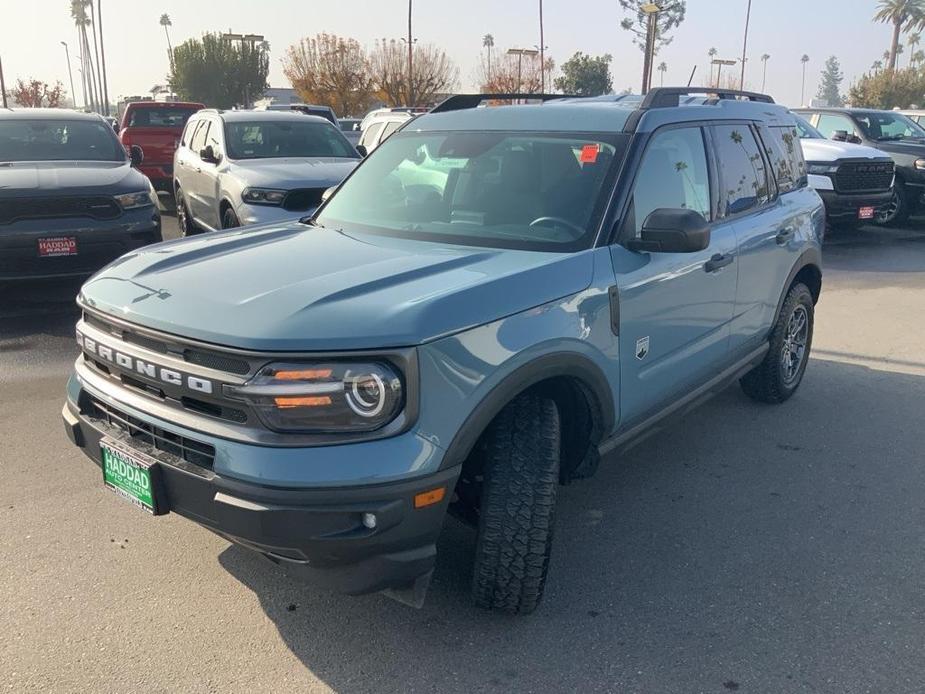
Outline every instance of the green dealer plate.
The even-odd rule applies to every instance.
[[[156,476],[158,461],[119,441],[104,437],[100,442],[104,485],[115,493],[139,508],[153,515],[158,515]]]

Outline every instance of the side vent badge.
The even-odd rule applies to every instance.
[[[637,360],[643,360],[647,356],[649,352],[650,340],[649,336],[645,336],[645,337],[638,339],[636,343],[636,351],[635,355]]]

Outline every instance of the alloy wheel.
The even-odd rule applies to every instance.
[[[781,371],[783,380],[786,385],[791,385],[798,379],[806,356],[809,331],[809,318],[805,306],[799,305],[794,308],[788,322],[786,334],[783,341],[780,357]]]

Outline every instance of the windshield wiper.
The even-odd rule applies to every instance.
[[[879,141],[893,141],[900,140],[906,137],[902,135],[892,135],[890,136],[882,136],[876,139]]]

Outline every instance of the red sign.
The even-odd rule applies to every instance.
[[[600,145],[596,144],[587,144],[582,147],[579,159],[581,163],[595,163],[597,159],[600,149]]]
[[[42,257],[77,255],[77,244],[76,237],[49,237],[38,239],[38,255]]]
[[[874,219],[875,208],[871,206],[867,206],[859,208],[858,213],[858,218],[864,220]]]

